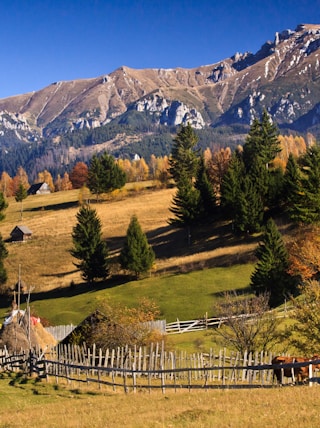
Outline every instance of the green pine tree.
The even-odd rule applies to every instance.
[[[101,194],[106,193],[112,192],[113,190],[122,188],[126,182],[126,175],[124,171],[116,164],[114,158],[106,153],[104,153],[99,157],[96,155],[93,156],[90,162],[88,170],[88,187],[92,193],[96,195],[97,201],[99,200]]]
[[[198,138],[190,124],[185,126],[181,125],[180,129],[177,135],[173,141],[173,145],[169,162],[170,168],[170,172],[176,183],[180,181],[181,174],[188,178],[191,182],[196,175],[198,166],[198,155],[196,149],[196,145],[198,142]]]
[[[136,216],[134,215],[131,219],[130,223],[128,227],[124,245],[121,251],[119,259],[121,267],[126,270],[133,272],[137,278],[142,274],[150,270],[155,260],[155,255],[153,249],[148,243],[146,235],[143,232]]]
[[[186,174],[181,174],[179,181],[177,185],[177,191],[173,199],[171,207],[168,209],[174,214],[174,218],[169,219],[169,224],[171,224],[180,227],[189,227],[197,222],[201,216],[202,212],[204,212],[200,210],[200,191],[194,187],[193,183],[184,175]]]
[[[256,251],[258,262],[252,275],[250,285],[256,295],[267,293],[269,294],[269,303],[272,308],[283,303],[285,299],[296,293],[296,286],[295,281],[287,272],[289,265],[288,253],[285,246],[281,235],[272,219],[269,219],[266,225],[263,241],[259,245]]]
[[[243,160],[241,155],[237,151],[233,155],[226,173],[223,177],[220,192],[221,190],[220,202],[221,208],[224,216],[229,219],[234,220],[238,203],[238,198],[241,191],[242,186],[245,175],[245,168]]]
[[[200,160],[198,171],[195,184],[195,188],[199,191],[200,195],[199,202],[199,212],[201,217],[206,218],[210,218],[216,214],[217,214],[217,209],[216,196],[212,185],[208,178],[204,160],[203,155]]]
[[[302,193],[301,178],[301,174],[295,157],[290,152],[288,159],[284,175],[282,192],[281,199],[284,203],[284,207],[290,218],[294,221],[297,219],[295,217],[296,213],[295,205],[300,198],[300,196]]]
[[[238,192],[235,204],[234,225],[234,230],[243,233],[252,233],[259,232],[263,223],[264,211],[264,205],[261,196],[260,190],[255,181],[252,180],[250,176],[246,175],[243,180],[242,187]]]
[[[101,222],[97,215],[96,211],[88,206],[82,206],[77,214],[77,219],[78,223],[73,228],[72,238],[74,247],[70,252],[72,256],[79,260],[79,262],[73,264],[81,270],[83,279],[89,282],[93,282],[97,279],[105,279],[108,274],[108,250],[106,244],[102,239]]]
[[[291,219],[297,222],[308,224],[316,223],[320,221],[320,147],[316,146],[313,146],[308,149],[306,155],[302,158],[301,169],[301,179],[297,183],[296,190],[292,195],[292,207],[290,211],[290,215]]]
[[[15,200],[16,202],[20,202],[20,218],[22,221],[23,211],[23,200],[27,198],[28,194],[26,189],[25,188],[22,183],[20,183],[17,190],[15,194]]]

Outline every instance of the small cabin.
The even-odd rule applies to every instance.
[[[10,232],[11,241],[26,241],[32,238],[32,231],[26,226],[24,226],[20,225],[22,226],[17,226]]]
[[[33,184],[31,185],[27,192],[29,194],[27,195],[45,194],[50,194],[51,192],[50,188],[48,184],[44,182],[40,183]]]

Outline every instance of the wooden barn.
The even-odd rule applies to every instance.
[[[41,183],[38,183],[31,185],[27,192],[29,196],[30,195],[43,194],[47,194],[52,193],[48,184],[44,182]]]
[[[32,238],[32,231],[26,226],[20,225],[21,226],[17,226],[10,232],[11,241],[26,241]]]

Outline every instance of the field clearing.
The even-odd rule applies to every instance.
[[[0,381],[0,427],[20,427],[31,426],[35,428],[42,427],[44,423],[48,427],[86,427],[99,428],[103,427],[116,428],[120,426],[133,427],[217,427],[221,428],[244,427],[264,428],[269,425],[279,428],[314,428],[320,425],[319,397],[319,386],[310,387],[306,386],[244,389],[221,389],[205,391],[166,391],[166,393],[141,391],[136,393],[125,394],[108,388],[100,390],[94,387],[74,388],[62,383],[57,384],[35,381],[22,382],[11,381],[11,386],[5,374]]]
[[[222,235],[220,230],[208,235],[207,227],[199,227],[191,233],[192,245],[188,246],[185,230],[173,228],[167,224],[171,214],[169,210],[175,189],[161,189],[163,190],[126,191],[118,192],[114,198],[109,197],[102,202],[92,204],[101,220],[103,235],[106,239],[111,257],[116,258],[120,250],[132,215],[136,214],[140,223],[156,253],[156,263],[151,275],[161,275],[167,273],[187,272],[197,269],[240,263],[258,244],[254,238],[249,242],[232,239],[228,229],[224,230]],[[81,283],[80,273],[76,269],[69,251],[72,246],[71,232],[76,222],[76,215],[79,209],[79,191],[58,192],[48,195],[39,195],[29,196],[23,203],[23,219],[20,221],[20,203],[15,202],[14,198],[10,198],[5,220],[1,224],[1,232],[4,240],[10,239],[10,233],[16,225],[22,224],[28,226],[34,234],[28,243],[8,243],[9,257],[4,261],[8,274],[8,284],[16,284],[18,277],[19,265],[21,265],[22,279],[37,292],[51,290],[55,288],[69,286],[71,281]]]

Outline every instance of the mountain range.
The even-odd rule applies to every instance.
[[[157,155],[169,154],[173,138],[179,125],[189,123],[197,130],[201,146],[233,146],[243,142],[253,117],[260,117],[263,109],[267,110],[282,133],[312,134],[316,138],[320,138],[320,25],[301,24],[294,30],[285,30],[275,34],[272,41],[266,41],[257,53],[238,53],[217,63],[189,69],[144,69],[138,70],[123,66],[109,74],[94,78],[55,82],[38,91],[0,99],[0,169],[14,175],[17,167],[21,165],[34,177],[39,170],[53,169],[55,173],[67,170],[77,161],[88,161],[94,152],[105,150],[117,156],[129,156],[136,153],[146,157],[153,153]]]

